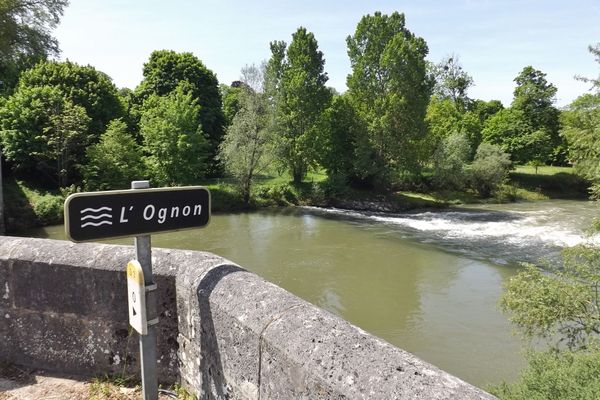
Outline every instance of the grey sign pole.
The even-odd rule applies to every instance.
[[[151,235],[143,235],[134,237],[134,242],[136,250],[136,258],[142,267],[146,292],[146,304],[148,327],[148,331],[147,335],[139,335],[141,366],[142,387],[144,400],[158,400],[158,387],[156,367],[157,363],[156,347],[157,339],[157,326],[158,320],[157,309],[156,286],[153,280],[151,254]],[[149,181],[132,181],[131,185],[131,189],[146,189],[150,187]]]

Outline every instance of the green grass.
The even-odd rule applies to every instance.
[[[573,168],[569,167],[563,167],[543,166],[538,168],[537,175],[535,172],[535,168],[531,166],[519,166],[509,174],[512,185],[523,191],[528,192],[531,198],[535,192],[541,197],[553,199],[586,199],[589,195],[588,189],[589,182],[575,174]]]
[[[5,218],[8,231],[15,231],[30,228],[35,226],[55,224],[61,223],[63,219],[63,205],[66,195],[58,191],[48,191],[35,188],[26,182],[9,178],[4,179],[3,189],[5,208]]]
[[[563,173],[570,174],[575,174],[575,173],[572,167],[545,166],[540,166],[537,171],[537,175],[554,175]],[[536,175],[535,167],[527,165],[521,165],[516,167],[513,173],[527,174],[531,174]]]

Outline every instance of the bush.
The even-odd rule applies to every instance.
[[[296,204],[298,203],[298,196],[294,187],[287,183],[283,183],[272,186],[262,186],[258,187],[256,191],[256,195],[259,199],[275,205],[282,206],[286,206]]]
[[[465,133],[453,133],[444,139],[437,148],[434,157],[434,177],[433,182],[435,186],[440,189],[454,189],[459,190],[464,188],[467,182],[466,167],[471,151],[471,147],[468,139]]]
[[[499,146],[486,143],[482,143],[477,150],[475,158],[468,171],[471,187],[477,191],[483,197],[489,197],[492,193],[502,183],[507,179],[511,163],[509,155],[501,150]]]
[[[42,225],[60,224],[63,219],[63,209],[64,199],[62,196],[48,195],[38,197],[33,205],[33,209],[38,221]]]
[[[511,385],[505,383],[489,388],[491,393],[504,400],[534,400],[551,399],[555,400],[566,399],[595,400],[600,399],[600,348],[581,352],[558,352],[552,351],[528,354],[529,365],[519,379]]]

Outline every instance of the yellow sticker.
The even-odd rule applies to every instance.
[[[127,275],[128,279],[133,279],[136,283],[140,284],[144,284],[144,280],[143,271],[139,262],[133,260],[128,263],[127,268]]]

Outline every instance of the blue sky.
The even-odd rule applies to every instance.
[[[192,52],[225,83],[238,79],[240,70],[245,64],[257,63],[270,57],[268,43],[274,40],[290,41],[292,33],[301,25],[314,33],[325,56],[330,85],[343,93],[350,68],[345,41],[363,15],[379,11],[386,13],[397,11],[405,13],[408,29],[427,40],[430,52],[428,60],[438,62],[447,55],[455,54],[476,83],[469,93],[471,97],[487,100],[499,99],[506,105],[510,104],[514,87],[513,79],[523,67],[530,65],[546,73],[549,81],[558,87],[557,105],[564,106],[588,89],[589,85],[573,80],[575,74],[597,78],[600,70],[586,46],[600,41],[600,0],[538,0],[378,1],[298,0],[294,1],[182,0],[72,0],[55,34],[62,49],[61,59],[92,65],[111,76],[117,86],[134,88],[141,81],[143,64],[153,50],[164,49]]]

